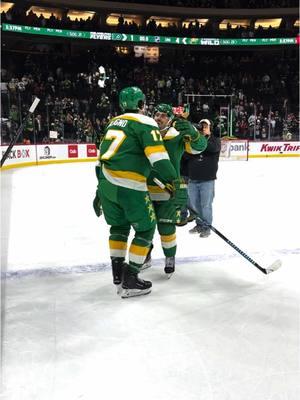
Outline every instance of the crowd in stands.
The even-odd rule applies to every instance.
[[[143,57],[135,58],[133,54],[122,55],[117,53],[110,46],[71,57],[59,53],[37,54],[15,54],[9,53],[3,57],[4,62],[1,71],[2,91],[2,142],[9,142],[32,101],[34,95],[42,99],[34,117],[27,122],[23,135],[20,139],[28,142],[49,142],[49,131],[59,132],[56,141],[73,142],[95,142],[99,141],[105,125],[110,118],[120,112],[118,105],[118,93],[121,88],[132,85],[139,86],[146,93],[149,116],[157,103],[164,102],[177,106],[187,102],[186,94],[195,94],[188,97],[191,108],[191,120],[196,123],[202,118],[208,118],[214,121],[215,128],[222,135],[229,134],[228,107],[231,103],[233,111],[233,134],[238,137],[253,139],[282,139],[287,132],[294,139],[299,139],[298,98],[299,77],[296,51],[274,53],[253,52],[239,53],[191,52],[187,50],[174,50],[172,54],[162,55],[158,64],[145,64]],[[106,71],[105,87],[101,87],[99,65],[104,66]],[[232,97],[217,97],[221,95],[232,95]],[[207,97],[198,97],[199,93]]]
[[[218,23],[200,24],[197,20],[186,25],[179,25],[175,23],[171,23],[166,27],[152,19],[143,25],[139,25],[134,22],[128,22],[122,17],[119,18],[119,22],[117,26],[113,26],[103,23],[99,15],[96,12],[93,17],[85,20],[81,19],[71,20],[66,14],[60,19],[52,14],[49,18],[45,18],[42,14],[38,16],[31,11],[27,15],[25,10],[19,9],[14,7],[6,12],[2,12],[1,17],[2,23],[9,23],[39,27],[45,28],[75,30],[80,31],[115,32],[123,33],[156,35],[192,37],[207,37],[230,38],[245,38],[286,37],[295,37],[298,32],[296,27],[281,26],[277,28],[270,27],[266,29],[260,26],[255,29],[252,27],[245,27],[241,26],[233,27],[228,23],[227,29],[219,29]]]

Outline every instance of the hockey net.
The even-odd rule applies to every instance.
[[[248,155],[249,149],[248,140],[233,139],[227,140],[229,139],[222,139],[221,144],[220,160],[227,161],[247,161],[248,159]]]

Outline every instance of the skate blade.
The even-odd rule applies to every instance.
[[[174,272],[170,273],[166,273],[167,280],[168,279],[170,279],[172,277],[173,273]]]
[[[151,292],[151,288],[143,290],[135,289],[122,289],[121,298],[137,297],[138,296],[149,294]]]
[[[123,284],[118,284],[120,285],[116,285],[117,293],[117,295],[121,295],[123,290],[122,285]]]

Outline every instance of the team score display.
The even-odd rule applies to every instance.
[[[153,135],[153,140],[156,141],[162,141],[162,138],[160,133],[159,130],[152,130],[151,133],[152,137]]]
[[[115,130],[109,129],[106,134],[105,136],[105,140],[112,140],[112,142],[109,147],[107,151],[101,156],[101,160],[107,160],[114,156],[123,142],[125,140],[126,136],[124,132],[120,130]]]

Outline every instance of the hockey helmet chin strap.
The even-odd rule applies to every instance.
[[[173,118],[169,118],[169,119],[165,127],[161,129],[160,130],[161,133],[166,133],[167,131],[172,125]]]

